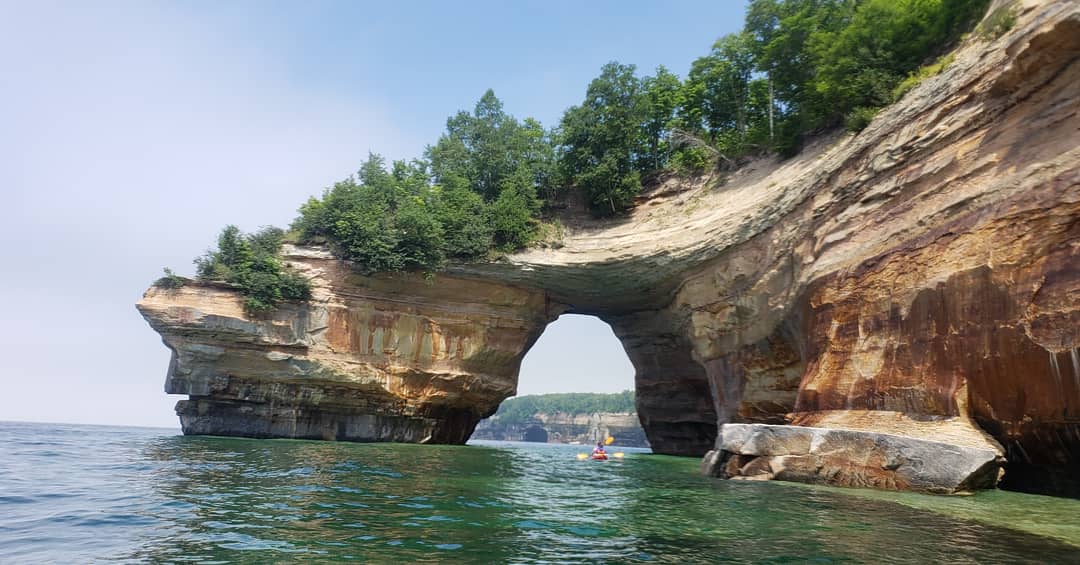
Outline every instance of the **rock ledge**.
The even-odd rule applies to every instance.
[[[836,486],[863,487],[948,494],[996,487],[1004,460],[998,451],[888,434],[853,430],[765,424],[723,424],[718,442],[719,448],[705,456],[703,470],[706,474],[728,478],[755,480],[783,480]]]

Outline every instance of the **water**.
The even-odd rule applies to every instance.
[[[0,563],[62,563],[115,562],[238,563],[364,561],[370,562],[535,563],[548,562],[759,563],[804,562],[833,563],[1021,563],[1080,562],[1080,501],[1001,492],[959,498],[806,487],[780,483],[730,482],[698,476],[696,460],[629,452],[623,462],[576,461],[580,447],[495,443],[458,447],[184,437],[170,430],[0,422]]]

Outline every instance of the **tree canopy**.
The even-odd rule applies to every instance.
[[[292,227],[301,243],[328,243],[340,257],[352,261],[364,272],[415,270],[436,271],[448,258],[479,259],[494,249],[512,251],[527,246],[535,236],[543,203],[540,195],[553,196],[555,188],[555,152],[550,133],[532,118],[520,121],[503,111],[501,101],[488,89],[471,113],[462,111],[448,119],[445,133],[425,153],[425,157],[408,162],[396,161],[388,169],[383,158],[372,153],[359,171],[303,205]]]
[[[250,313],[269,310],[285,300],[307,300],[311,294],[310,283],[302,275],[283,265],[278,257],[284,234],[280,228],[265,227],[252,234],[244,234],[235,225],[225,226],[219,236],[216,251],[207,251],[205,255],[195,260],[197,275],[201,280],[220,282],[236,286],[246,297],[245,307]],[[167,280],[171,273],[167,271]]]
[[[866,126],[878,109],[904,94],[922,78],[941,71],[952,59],[942,56],[985,11],[990,0],[750,0],[742,31],[718,38],[708,53],[693,61],[685,80],[661,66],[652,75],[640,76],[635,66],[610,61],[588,85],[582,102],[567,109],[556,129],[548,130],[533,118],[519,120],[507,112],[492,90],[485,91],[471,111],[461,111],[447,119],[445,132],[417,160],[387,162],[372,153],[356,172],[303,204],[288,236],[304,243],[324,243],[363,272],[436,271],[449,260],[484,260],[494,251],[515,251],[531,244],[541,231],[546,204],[560,197],[562,190],[579,190],[595,216],[615,216],[632,208],[645,179],[661,170],[696,171],[713,164],[731,165],[747,155],[774,152],[793,154],[807,135],[843,124],[854,131]],[[229,281],[245,290],[252,309],[261,309],[302,294],[291,273],[273,257],[284,235],[279,229],[244,235],[231,225],[223,231],[216,250],[197,260],[200,277]]]
[[[563,393],[521,396],[505,400],[492,417],[505,424],[519,424],[529,422],[538,414],[549,414],[562,413],[572,415],[599,413],[636,413],[635,396],[634,391],[626,390],[619,393]]]

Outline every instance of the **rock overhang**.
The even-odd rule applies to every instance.
[[[953,446],[972,433],[991,433],[1009,457],[1013,487],[1075,494],[1080,433],[1080,365],[1072,362],[1080,345],[1080,96],[1079,7],[1067,1],[1027,2],[1013,31],[992,43],[967,42],[949,67],[882,112],[863,133],[822,138],[791,160],[762,159],[725,177],[665,178],[629,217],[616,221],[567,220],[567,236],[558,249],[532,249],[493,263],[452,265],[433,281],[411,275],[360,277],[323,249],[287,246],[284,258],[314,281],[314,298],[308,305],[287,305],[266,316],[249,319],[234,291],[203,285],[147,291],[139,309],[176,353],[169,373],[170,390],[192,396],[180,410],[186,431],[346,439],[463,442],[477,421],[515,391],[519,361],[549,321],[566,312],[594,314],[611,325],[635,367],[640,419],[656,451],[694,456],[716,447],[717,426],[730,423],[856,428],[862,432],[918,436],[919,422],[942,421],[953,431],[936,431]],[[263,420],[254,431],[244,417]]]

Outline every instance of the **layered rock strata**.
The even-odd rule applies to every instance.
[[[175,354],[166,389],[191,396],[179,409],[187,432],[459,442],[516,387],[516,370],[523,354],[551,319],[564,312],[596,315],[610,324],[636,368],[637,412],[654,451],[692,456],[724,447],[717,426],[728,423],[805,426],[927,441],[930,447],[989,450],[1006,456],[1005,486],[1080,496],[1080,4],[1066,0],[1018,2],[1017,24],[997,40],[968,39],[947,68],[880,113],[864,132],[818,140],[792,160],[758,160],[731,174],[665,180],[652,190],[629,218],[613,221],[584,220],[571,208],[564,219],[568,234],[558,249],[532,249],[493,263],[454,265],[431,281],[408,277],[360,277],[318,250],[290,249],[287,258],[316,281],[316,298],[310,305],[287,305],[263,319],[248,319],[232,290],[202,286],[148,291],[139,308]],[[830,482],[837,484],[883,484],[874,470]],[[861,444],[840,457],[888,459]],[[795,479],[810,475],[771,471],[774,453],[761,452],[773,477]],[[936,489],[909,476],[892,484]]]
[[[313,299],[308,303],[283,306],[264,316],[246,316],[240,295],[232,289],[193,283],[177,289],[151,288],[137,306],[173,354],[164,387],[168,393],[189,395],[176,406],[184,433],[241,436],[436,443],[464,443],[481,417],[494,413],[502,399],[514,393],[520,359],[561,307],[550,303],[543,292],[482,281],[440,276],[436,281],[417,276],[361,277],[322,250],[286,247],[285,258],[313,282]]]
[[[998,450],[982,447],[972,447],[885,433],[811,427],[757,424],[723,424],[717,450],[707,453],[702,467],[707,471],[728,478],[752,480],[783,480],[840,486],[919,491],[940,494],[950,494],[994,487],[1000,478],[1002,458]]]

